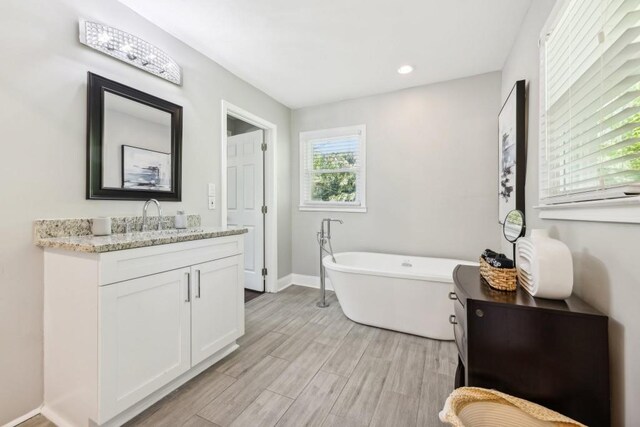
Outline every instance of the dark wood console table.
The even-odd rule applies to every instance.
[[[480,276],[478,267],[458,265],[454,271],[455,293],[450,294],[454,300],[454,314],[450,319],[454,326],[455,340],[460,354],[455,386],[473,386],[494,389],[540,404],[590,426],[610,426],[610,402],[608,328],[608,318],[575,296],[563,301],[534,298],[520,287],[514,292],[493,291]]]

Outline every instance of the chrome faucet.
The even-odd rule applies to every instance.
[[[154,199],[149,199],[151,200],[146,201],[143,208],[142,231],[148,231],[148,218],[147,211],[148,207],[151,203],[155,203],[158,213],[158,231],[162,230],[162,215],[163,217],[162,209],[158,200]]]
[[[331,243],[331,222],[336,222],[343,224],[343,220],[328,218],[324,218],[321,223],[321,229],[317,234],[317,238],[320,248],[320,283],[321,301],[317,303],[317,307],[324,308],[330,305],[326,302],[325,281],[325,269],[323,263],[324,252],[330,255],[334,263],[336,262]],[[329,250],[324,246],[328,244]]]
[[[331,222],[337,222],[343,225],[343,221],[339,219],[328,218],[324,218],[321,223],[321,230],[319,234],[319,238],[328,240],[328,241],[330,245],[331,233]],[[325,229],[325,222],[326,224],[326,232]],[[331,251],[331,255],[333,256],[333,254]],[[335,262],[335,258],[333,261]]]

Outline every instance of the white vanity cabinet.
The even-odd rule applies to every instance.
[[[120,425],[237,348],[235,342],[244,332],[243,236],[238,235],[103,253],[85,253],[45,248],[45,399],[43,414],[60,426]]]

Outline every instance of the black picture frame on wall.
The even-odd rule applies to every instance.
[[[515,210],[525,211],[526,150],[525,112],[526,104],[526,80],[519,80],[513,86],[498,115],[499,136],[498,141],[498,223],[503,224],[506,216],[510,211]]]
[[[88,72],[87,89],[87,149],[86,198],[101,200],[147,200],[152,198],[163,201],[181,201],[181,165],[183,114],[181,106],[98,75]],[[104,97],[107,92],[170,114],[171,128],[170,142],[171,152],[171,187],[169,191],[161,191],[142,189],[105,187],[103,183],[103,173]]]

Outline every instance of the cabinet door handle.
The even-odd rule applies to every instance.
[[[455,325],[459,322],[456,321],[456,316],[454,315],[450,315],[449,318],[449,323],[453,324],[451,325]]]
[[[191,293],[190,278],[191,276],[189,272],[186,273],[187,279],[187,296],[185,302],[190,302],[191,300]]]
[[[448,296],[450,300],[458,300],[457,294],[454,292],[449,292]]]
[[[201,272],[200,270],[196,270],[197,276],[197,291],[196,298],[198,298],[198,300],[201,296]]]

